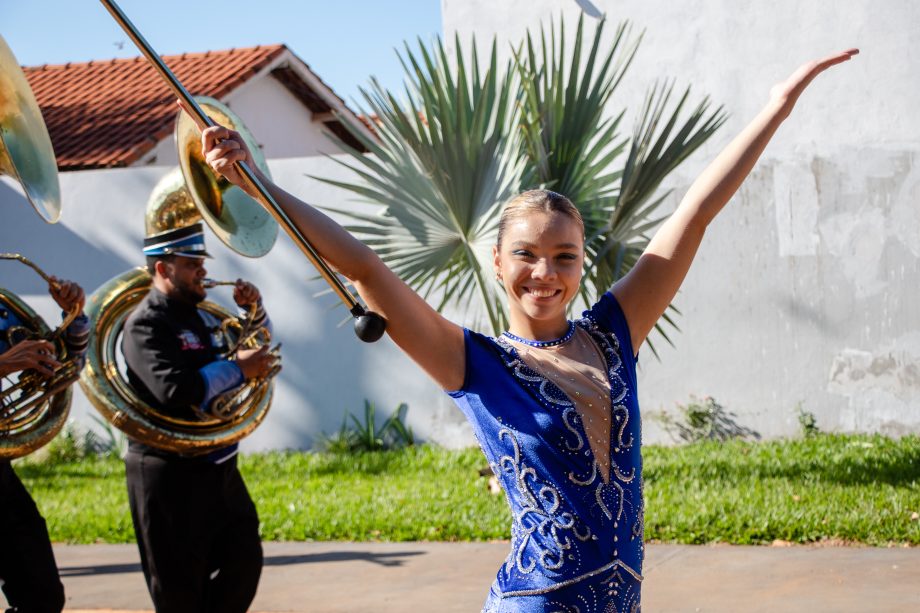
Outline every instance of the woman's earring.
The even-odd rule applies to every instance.
[[[500,282],[502,282],[502,276],[501,271],[496,271],[495,276],[496,280]]]

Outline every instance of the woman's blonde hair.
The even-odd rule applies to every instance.
[[[579,211],[567,197],[553,191],[541,189],[525,191],[517,196],[507,203],[502,212],[498,227],[497,245],[500,247],[505,230],[508,224],[514,220],[534,211],[550,213],[555,212],[564,214],[576,221],[581,229],[582,236],[584,233],[584,221]]]

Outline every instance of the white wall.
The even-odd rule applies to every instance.
[[[669,410],[693,396],[711,395],[740,416],[739,421],[771,436],[797,433],[796,406],[815,412],[822,429],[897,432],[920,432],[920,116],[915,109],[920,93],[920,3],[907,0],[818,3],[787,0],[741,2],[722,0],[671,2],[663,0],[507,0],[441,0],[445,42],[452,48],[455,30],[465,42],[474,33],[481,46],[496,36],[503,58],[525,30],[562,13],[571,29],[580,13],[609,15],[608,36],[622,18],[647,31],[640,49],[614,104],[637,110],[649,85],[657,78],[675,78],[679,89],[690,84],[696,97],[707,93],[732,116],[704,150],[696,153],[668,182],[677,192],[666,204],[671,208],[705,163],[760,109],[772,84],[788,75],[800,62],[855,45],[863,51],[855,60],[820,77],[805,94],[791,119],[783,126],[746,183],[712,227],[675,304],[682,310],[674,348],[663,347],[660,363],[645,349],[641,355],[640,398],[645,411]],[[647,418],[646,440],[660,440],[664,434]]]
[[[215,259],[207,264],[210,277],[221,279],[245,278],[254,281],[263,292],[265,305],[274,322],[276,340],[282,342],[283,371],[276,380],[276,395],[268,418],[244,444],[244,449],[309,448],[321,432],[332,433],[341,425],[345,410],[362,417],[364,398],[375,402],[380,418],[391,413],[401,401],[409,404],[408,422],[419,437],[455,447],[474,443],[471,433],[455,405],[385,338],[371,345],[359,341],[349,325],[338,327],[348,314],[332,295],[315,296],[326,287],[304,257],[283,232],[272,251],[261,259],[248,259],[229,251],[210,233],[206,242]],[[45,225],[7,180],[0,182],[0,207],[4,212],[0,232],[0,250],[24,253],[51,274],[80,282],[88,293],[116,274],[142,264],[143,210],[151,189],[170,168],[149,167],[129,169],[65,173],[60,176],[64,203],[63,217],[57,225]],[[313,203],[332,206],[347,206],[347,194],[308,178],[307,174],[344,177],[341,167],[321,156],[270,162],[272,174],[281,185]],[[45,284],[33,271],[15,262],[0,262],[0,284],[24,298],[50,323],[59,321],[59,315],[47,295]],[[76,386],[72,414],[76,420],[91,426],[88,414],[94,410]],[[212,289],[211,298],[230,306],[233,300],[227,288]]]
[[[266,156],[270,159],[311,156],[326,153],[338,153],[342,150],[327,136],[327,130],[321,122],[314,121],[313,115],[307,107],[276,79],[267,77],[245,84],[225,101],[241,118],[245,118],[246,124],[262,147]]]
[[[307,107],[277,80],[269,75],[265,75],[244,84],[223,101],[243,120],[246,127],[255,137],[267,158],[272,159],[300,157],[338,153],[342,150],[327,135],[328,131],[322,123],[314,120],[314,116]],[[159,166],[178,165],[174,138],[170,136],[161,142],[136,165],[142,166],[150,164]]]

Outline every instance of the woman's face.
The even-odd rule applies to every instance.
[[[501,246],[493,248],[495,270],[507,292],[512,328],[524,332],[557,327],[566,319],[565,308],[578,291],[584,260],[582,228],[574,219],[562,213],[554,212],[529,212],[514,219],[506,226]]]

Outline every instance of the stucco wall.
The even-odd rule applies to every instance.
[[[225,101],[241,117],[247,117],[247,125],[263,148],[265,155],[271,159],[309,156],[330,153],[338,153],[342,150],[327,136],[327,130],[321,122],[317,122],[307,107],[276,79],[267,76],[262,79],[245,84]],[[282,116],[286,121],[278,121]]]
[[[277,80],[268,74],[244,84],[223,101],[243,120],[246,127],[255,137],[269,159],[290,158],[337,153],[341,151],[337,144],[328,137],[326,127],[320,122],[314,120],[314,116],[308,108]],[[178,161],[174,140],[171,136],[161,141],[137,166],[150,164],[158,166],[177,165]]]
[[[481,46],[496,37],[503,58],[526,29],[561,14],[571,26],[583,10],[590,22],[606,12],[611,27],[624,18],[645,33],[640,51],[617,96],[616,107],[638,108],[649,85],[657,78],[674,78],[679,88],[692,84],[694,95],[708,94],[731,114],[728,122],[703,150],[696,153],[668,182],[675,192],[665,205],[672,208],[700,169],[761,108],[771,85],[808,59],[856,45],[863,51],[854,61],[820,77],[806,93],[791,119],[782,127],[751,176],[713,226],[675,303],[682,312],[673,348],[663,346],[660,363],[645,349],[641,355],[640,398],[646,413],[670,409],[694,396],[711,395],[739,416],[739,421],[771,437],[797,432],[796,406],[815,413],[822,429],[899,433],[920,431],[920,118],[914,108],[920,96],[920,4],[908,0],[805,3],[794,0],[739,2],[713,0],[674,3],[663,0],[508,0],[441,0],[445,40],[452,48],[455,30],[465,42],[474,33]],[[652,420],[645,419],[646,440],[661,440],[663,434]]]

